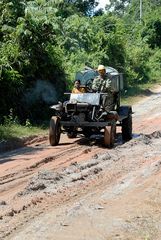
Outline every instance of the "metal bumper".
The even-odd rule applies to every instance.
[[[62,121],[60,122],[62,126],[67,127],[101,127],[110,126],[112,123],[112,121],[100,122],[90,122],[86,121],[82,122],[76,122],[66,121]]]

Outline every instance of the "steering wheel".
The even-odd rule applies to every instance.
[[[92,91],[92,87],[93,79],[88,79],[86,82],[86,87],[88,91]]]

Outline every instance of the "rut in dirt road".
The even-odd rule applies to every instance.
[[[67,190],[70,193],[69,189],[73,189],[73,194],[77,192],[77,187],[85,185],[89,182],[93,181],[93,187],[98,180],[98,183],[101,175],[103,179],[106,175],[106,185],[110,186],[116,182],[124,176],[125,176],[123,182],[134,181],[134,175],[130,181],[129,174],[134,173],[139,170],[141,175],[142,167],[150,160],[152,150],[156,157],[161,155],[160,143],[161,141],[161,132],[158,131],[148,135],[141,135],[137,138],[134,139],[103,154],[97,154],[91,159],[81,163],[74,162],[67,167],[52,169],[47,169],[45,170],[41,169],[36,173],[34,173],[33,177],[26,182],[20,191],[16,191],[14,197],[9,201],[1,200],[6,202],[6,205],[1,205],[2,212],[1,219],[1,223],[5,222],[7,218],[15,219],[17,222],[18,215],[26,211],[30,212],[30,208],[32,209],[34,217],[33,205],[38,203],[41,210],[41,201],[43,205],[43,199],[52,198],[58,194],[62,193],[68,195]],[[160,165],[161,160],[154,161],[148,169],[148,173],[143,174],[153,174],[158,171],[160,171],[161,163]],[[129,184],[122,184],[117,186],[113,192],[113,197],[128,188]],[[26,204],[20,204],[20,207],[14,206],[14,198],[16,202],[22,201]],[[144,157],[144,160],[140,161],[139,162],[140,156]],[[5,234],[3,229],[2,234],[4,238]],[[9,217],[10,214],[14,216]],[[6,232],[5,225],[4,227]],[[36,200],[32,200],[36,198]]]
[[[78,151],[82,148],[81,147],[75,146],[76,147],[72,148],[62,151],[64,152],[61,151],[58,153],[51,156],[40,159],[35,163],[27,167],[20,171],[19,170],[11,174],[10,174],[0,177],[0,185],[2,185],[11,181],[12,181],[23,178],[27,176],[33,175],[32,174],[36,171],[38,171],[38,167],[39,168],[48,163],[54,161],[63,156],[65,156],[71,153],[71,152]],[[5,158],[1,157],[0,159],[0,163],[2,158],[4,162],[11,161],[11,156],[10,159]],[[66,162],[71,160],[71,157],[68,158],[70,159],[66,159]],[[62,163],[58,163],[58,165],[60,165],[64,163],[64,162]],[[13,162],[14,160],[14,159],[12,160]]]
[[[156,94],[152,94],[141,104],[134,106],[133,123],[133,139],[123,144],[119,138],[113,149],[106,149],[96,143],[93,146],[86,142],[81,142],[78,137],[76,140],[70,140],[62,137],[60,145],[54,147],[50,147],[47,141],[33,142],[25,148],[18,149],[1,155],[0,160],[1,169],[0,174],[0,239],[11,240],[22,240],[32,239],[36,240],[41,238],[45,240],[53,239],[64,240],[64,235],[66,239],[75,240],[82,240],[85,236],[87,240],[95,239],[146,240],[160,240],[161,232],[159,225],[161,225],[160,199],[161,199],[160,193],[161,185],[159,180],[161,176],[161,115],[158,111],[158,107],[161,103],[160,93]]]

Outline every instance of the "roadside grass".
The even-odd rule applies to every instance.
[[[121,102],[122,104],[133,105],[133,104],[138,102],[143,98],[147,96],[149,96],[153,94],[153,90],[157,88],[159,86],[161,86],[161,79],[159,82],[158,80],[155,84],[153,83],[149,83],[135,86],[131,87],[130,86],[127,90],[123,90],[121,94]]]
[[[10,124],[0,125],[0,141],[5,140],[7,140],[17,138],[21,138],[30,136],[35,135],[46,135],[47,133],[47,126],[46,128],[44,127],[26,126],[23,126],[19,124],[11,123]]]

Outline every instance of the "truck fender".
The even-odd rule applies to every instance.
[[[132,107],[130,106],[120,106],[118,112],[119,115],[129,116],[127,115],[132,114]]]

